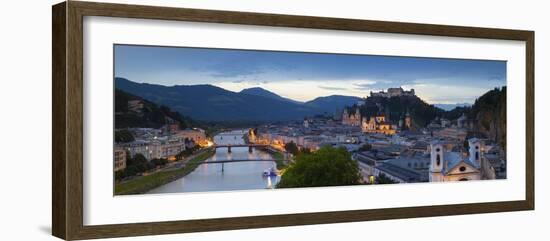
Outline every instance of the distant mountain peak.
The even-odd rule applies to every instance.
[[[264,89],[260,87],[253,87],[251,88],[247,88],[240,91],[240,93],[250,94],[263,96],[265,97],[267,97],[272,96],[270,97],[284,98],[268,90]]]
[[[449,111],[457,107],[467,107],[472,106],[472,104],[466,103],[447,104],[441,104],[437,103],[432,105],[434,105],[434,106],[444,110],[447,111]]]
[[[323,112],[328,113],[334,113],[342,109],[347,106],[352,106],[358,103],[363,98],[353,96],[335,95],[328,96],[318,97],[312,100],[305,103],[304,105],[323,110]]]
[[[274,99],[279,100],[286,101],[294,103],[302,103],[298,101],[297,101],[287,98],[281,96],[275,93],[260,87],[251,87],[253,88],[249,88],[241,90],[239,93],[245,94],[252,95],[260,96]]]
[[[327,99],[348,99],[357,101],[362,99],[362,98],[354,96],[336,95],[331,95],[327,96],[323,96],[317,97],[314,99],[307,102],[311,102],[316,100]]]
[[[248,88],[241,90],[241,92],[252,91],[263,91],[275,94],[272,92],[267,90],[260,87],[250,87],[252,88]]]

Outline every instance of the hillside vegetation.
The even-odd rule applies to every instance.
[[[192,119],[185,117],[165,106],[160,106],[143,98],[130,94],[118,89],[115,89],[115,129],[140,127],[141,128],[159,128],[168,123],[175,121],[179,122],[181,130],[196,125],[196,123]],[[143,104],[143,108],[138,112],[130,111],[128,108],[128,101],[132,100],[140,100]]]
[[[445,111],[425,102],[416,96],[397,96],[389,98],[379,97],[369,97],[365,99],[365,104],[359,107],[362,116],[366,116],[368,118],[380,114],[385,114],[387,119],[388,120],[394,123],[398,123],[401,118],[408,112],[412,119],[412,124],[414,128],[419,128],[424,127],[437,116],[441,116]],[[353,111],[357,106],[348,109],[348,112]]]
[[[477,99],[472,107],[467,114],[470,119],[474,120],[474,130],[483,134],[488,138],[495,141],[505,150],[506,146],[506,86],[501,88],[496,88],[486,93]]]

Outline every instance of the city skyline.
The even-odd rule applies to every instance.
[[[114,45],[114,134],[113,169],[114,195],[178,193],[364,185],[492,180],[507,178],[506,142],[507,114],[506,61],[470,60],[270,51]]]
[[[170,47],[115,45],[115,76],[128,78],[141,83],[147,83],[167,86],[209,84],[236,92],[249,88],[260,87],[284,97],[303,102],[323,96],[338,95],[365,97],[372,91],[384,90],[390,87],[402,87],[406,89],[415,89],[418,96],[431,104],[472,104],[477,97],[489,90],[506,85],[506,62],[489,60],[470,60],[382,56],[264,51]]]

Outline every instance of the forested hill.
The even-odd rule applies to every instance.
[[[365,99],[365,104],[359,107],[362,116],[370,117],[379,114],[385,114],[389,121],[397,124],[401,118],[408,112],[412,119],[413,128],[419,128],[424,127],[437,116],[441,116],[445,111],[425,102],[417,96],[398,96],[389,98],[381,97],[369,97]],[[348,109],[348,112],[353,111],[357,106]]]
[[[118,89],[115,89],[115,129],[138,127],[145,128],[159,128],[168,123],[175,121],[180,122],[180,128],[183,129],[194,126],[196,125],[195,121],[187,117],[182,116],[177,112],[171,111],[167,106],[161,106],[137,96],[130,94]],[[138,108],[138,111],[130,110],[129,107],[128,102],[133,100],[140,100],[143,104],[143,108]]]
[[[496,88],[486,93],[477,99],[467,114],[469,119],[474,120],[474,130],[482,133],[487,137],[497,142],[502,147],[506,150],[506,88],[505,86],[501,88]]]
[[[471,107],[458,107],[452,110],[443,113],[443,117],[453,120],[464,114],[471,120],[473,125],[472,134],[481,135],[481,137],[496,141],[505,151],[506,147],[506,86],[500,88],[496,88],[487,92],[478,98]]]

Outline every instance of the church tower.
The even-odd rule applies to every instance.
[[[412,124],[412,120],[410,116],[408,110],[405,116],[405,126],[407,129],[411,129]]]
[[[348,108],[344,108],[344,110],[342,114],[342,124],[346,125],[347,123],[348,125],[349,119],[349,115],[347,109]]]
[[[478,165],[478,168],[481,164],[482,154],[483,143],[480,139],[476,138],[472,138],[468,140],[469,152],[469,159],[471,163],[474,163]]]
[[[438,182],[443,181],[443,176],[442,172],[444,164],[444,150],[443,145],[439,142],[431,142],[430,147],[431,151],[430,156],[431,160],[430,158],[429,181],[432,182]]]
[[[361,126],[362,132],[367,132],[369,130],[369,126],[368,126],[369,124],[366,117],[362,117],[361,120]]]

